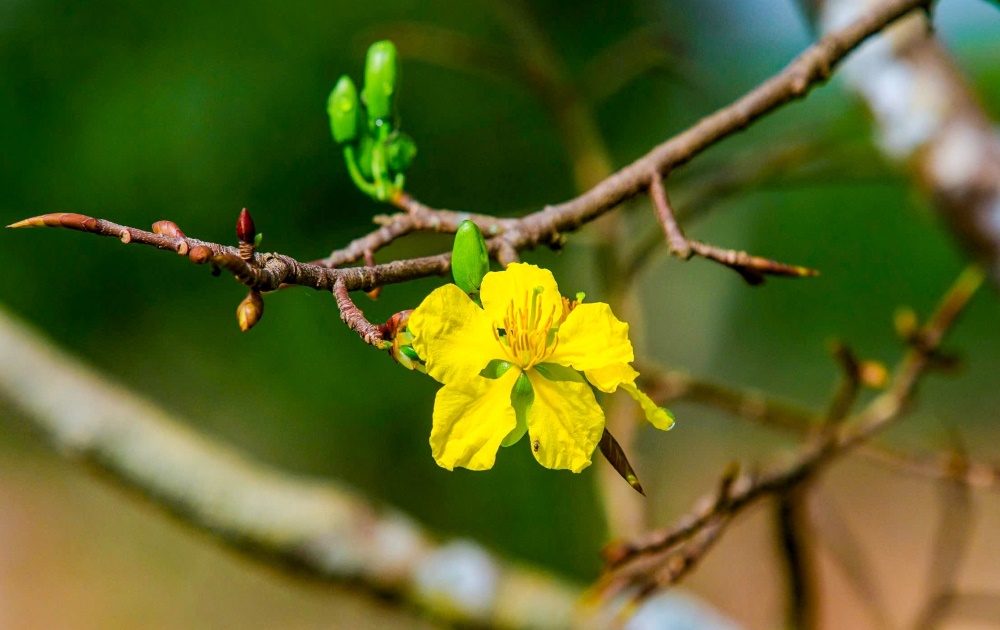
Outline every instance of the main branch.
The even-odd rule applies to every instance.
[[[805,96],[813,87],[827,80],[833,68],[860,43],[910,11],[930,5],[929,0],[887,0],[842,29],[827,34],[780,72],[730,105],[705,118],[686,131],[661,144],[578,197],[516,219],[434,209],[401,192],[391,201],[404,212],[384,219],[382,227],[311,265],[282,254],[254,254],[250,260],[241,259],[237,248],[188,238],[181,233],[155,233],[77,214],[49,214],[25,220],[7,227],[57,226],[120,238],[123,242],[150,245],[185,255],[195,263],[209,263],[230,272],[241,282],[256,291],[272,291],[289,284],[330,291],[338,284],[348,291],[369,291],[384,285],[448,273],[450,262],[448,254],[396,261],[385,264],[344,268],[338,267],[372,255],[378,249],[411,232],[421,230],[454,232],[462,220],[473,219],[488,237],[491,254],[503,263],[516,259],[518,252],[543,245],[560,246],[562,233],[575,230],[649,187],[651,173],[663,174],[691,160],[702,151],[785,104]]]

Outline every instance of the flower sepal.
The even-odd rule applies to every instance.
[[[511,392],[511,404],[514,409],[517,423],[516,427],[501,441],[501,446],[506,447],[512,446],[521,440],[528,430],[527,418],[529,410],[534,400],[534,393],[533,388],[526,374],[522,372],[518,377]]]

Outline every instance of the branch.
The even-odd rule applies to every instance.
[[[763,283],[766,275],[773,275],[791,277],[803,277],[819,275],[817,271],[807,268],[787,265],[739,251],[722,249],[697,241],[690,240],[685,237],[675,217],[659,172],[650,174],[649,193],[666,237],[669,252],[682,260],[686,260],[695,255],[720,263],[738,272],[749,285],[758,285]]]
[[[788,574],[789,590],[789,599],[787,607],[787,627],[799,630],[812,630],[817,627],[818,605],[818,573],[815,567],[809,542],[812,536],[808,512],[808,484],[790,490],[779,496],[776,507],[776,517],[779,540]]]
[[[934,628],[939,626],[935,621],[944,610],[938,608],[938,604],[945,604],[955,595],[960,594],[958,580],[962,563],[970,551],[975,522],[975,516],[968,486],[951,481],[940,484],[939,518],[932,546],[931,561],[928,574],[929,580],[922,599],[925,603],[917,617],[916,628]],[[964,453],[959,444],[952,454],[953,467],[960,469],[964,467]]]
[[[922,328],[896,369],[891,386],[854,416],[845,420],[838,430],[825,433],[820,440],[811,442],[792,464],[762,474],[748,473],[730,479],[731,473],[726,475],[720,492],[703,500],[692,513],[682,518],[672,527],[645,535],[632,541],[612,543],[605,555],[610,570],[598,586],[608,598],[629,585],[638,585],[644,594],[655,588],[672,584],[686,572],[657,573],[658,568],[667,567],[681,557],[686,565],[693,564],[687,545],[704,531],[710,531],[712,542],[717,538],[718,530],[730,522],[731,518],[761,497],[785,494],[811,479],[833,461],[853,451],[876,433],[900,418],[914,395],[919,379],[934,362],[934,357],[944,336],[984,281],[984,271],[972,265],[962,273]],[[710,545],[700,540],[696,544],[699,553],[704,553]]]
[[[806,437],[814,434],[819,423],[825,419],[821,413],[774,398],[755,390],[739,390],[696,378],[677,370],[666,371],[647,363],[637,366],[642,374],[644,389],[657,404],[667,406],[676,402],[687,402],[720,410],[753,425],[775,429]],[[1000,487],[1000,463],[963,459],[961,466],[955,466],[953,453],[936,451],[922,452],[911,452],[895,449],[885,445],[866,442],[857,447],[857,454],[870,461],[899,472],[935,480],[959,483],[974,489],[999,491]]]
[[[329,292],[339,278],[348,290],[370,290],[383,285],[448,273],[449,263],[446,255],[419,258],[362,268],[336,269],[332,267],[361,259],[366,251],[373,251],[410,231],[428,228],[452,233],[463,219],[472,218],[490,238],[491,254],[517,252],[543,245],[560,245],[562,232],[575,230],[647,188],[650,173],[666,173],[685,163],[713,144],[743,129],[761,117],[787,103],[805,96],[812,87],[827,80],[833,67],[864,40],[912,10],[929,5],[929,0],[888,0],[840,30],[828,34],[793,61],[785,69],[732,104],[701,120],[693,127],[658,146],[639,159],[610,176],[580,196],[517,219],[503,219],[431,208],[403,193],[391,201],[412,217],[399,219],[333,253],[319,264],[306,264],[281,254],[256,254],[251,264],[239,265],[237,248],[166,234],[157,234],[75,214],[45,215],[19,222],[8,227],[57,226],[120,238],[124,242],[134,242],[185,253],[195,262],[210,262],[234,273],[241,282],[258,291],[272,291],[284,284],[305,286]],[[194,257],[189,250],[200,245]]]
[[[123,243],[148,245],[186,255],[191,262],[201,265],[212,264],[229,272],[241,283],[252,289],[263,292],[274,291],[285,285],[304,286],[318,290],[331,291],[339,280],[348,291],[368,291],[381,286],[409,281],[418,278],[449,273],[450,265],[450,254],[402,260],[380,265],[335,269],[317,264],[303,263],[283,254],[273,253],[255,253],[249,261],[243,259],[238,248],[181,236],[151,232],[73,213],[57,213],[38,216],[6,226],[11,228],[32,227],[61,227],[99,235],[119,238]]]
[[[728,106],[705,118],[684,132],[657,146],[644,156],[615,173],[581,196],[524,217],[517,233],[505,235],[517,246],[542,243],[561,232],[575,229],[646,189],[650,173],[666,173],[687,162],[715,143],[747,127],[754,121],[787,103],[802,98],[815,86],[827,80],[833,68],[863,41],[912,10],[927,6],[930,0],[887,0],[842,29],[827,35],[804,52],[779,73]]]
[[[68,456],[92,462],[118,480],[147,496],[179,519],[264,562],[287,564],[317,578],[355,581],[363,587],[401,598],[444,620],[501,628],[564,628],[570,626],[578,591],[554,577],[501,560],[469,540],[436,541],[423,527],[399,511],[375,506],[344,485],[281,473],[249,459],[234,450],[203,437],[152,404],[96,376],[89,368],[58,350],[0,308],[0,396],[14,403]],[[482,585],[483,590],[470,595],[462,580]]]
[[[995,226],[995,216],[1000,203],[1000,141],[995,132],[995,125],[953,61],[929,28],[928,16],[918,14],[895,25],[843,69],[847,83],[868,105],[874,122],[877,144],[887,158],[906,166],[917,185],[930,196],[937,211],[943,216],[957,239],[973,257],[990,269],[995,283],[1000,282],[1000,233]],[[833,31],[846,21],[855,19],[865,4],[844,0],[809,0],[819,10],[812,12],[821,30]]]

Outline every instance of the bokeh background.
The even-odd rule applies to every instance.
[[[324,101],[337,76],[346,72],[359,80],[366,45],[399,23],[453,29],[503,54],[515,44],[490,1],[284,2],[280,3],[0,0],[0,223],[48,212],[77,211],[140,227],[171,218],[190,236],[229,243],[239,208],[249,207],[269,249],[312,260],[370,230],[372,215],[387,211],[353,188],[328,132]],[[471,537],[504,555],[537,564],[585,584],[596,576],[607,537],[593,467],[580,475],[544,471],[525,448],[506,449],[491,473],[446,472],[433,463],[427,442],[435,382],[397,367],[342,326],[332,297],[302,289],[271,296],[261,325],[242,335],[233,316],[243,288],[164,253],[73,232],[0,231],[0,303],[112,378],[149,397],[200,430],[282,469],[345,481],[377,500],[402,508],[442,535]],[[713,149],[677,174],[671,190],[681,210],[704,213],[686,226],[693,237],[822,270],[819,278],[748,287],[731,271],[700,261],[681,263],[656,252],[636,282],[646,358],[724,383],[754,387],[822,409],[837,381],[828,341],[845,339],[863,356],[892,363],[900,353],[891,314],[903,304],[925,314],[961,268],[964,258],[902,172],[883,162],[873,147],[866,112],[837,81]],[[351,587],[315,584],[282,574],[226,551],[123,490],[58,457],[15,410],[0,400],[0,628],[430,627],[430,622]],[[547,0],[523,9],[562,57],[571,78],[585,85],[600,51],[641,29],[658,45],[659,63],[613,93],[592,99],[594,116],[616,167],[626,163],[772,74],[811,42],[806,20],[792,1],[559,2]],[[404,46],[401,114],[421,152],[408,177],[408,190],[430,205],[514,216],[575,194],[570,159],[548,111],[528,86],[411,59]],[[933,484],[849,461],[835,468],[818,493],[858,534],[894,620],[906,621],[919,604],[938,506]],[[998,296],[989,289],[978,296],[948,344],[964,355],[963,371],[927,381],[918,413],[884,439],[902,448],[946,448],[955,429],[977,457],[998,457],[1000,344]],[[672,433],[640,432],[633,456],[657,525],[682,514],[730,461],[767,462],[789,454],[796,443],[700,408],[680,405]],[[774,627],[780,618],[783,584],[766,510],[741,519],[688,585],[751,629]],[[978,0],[944,0],[938,8],[938,29],[995,119],[1000,119],[1000,10]],[[1000,591],[1000,498],[976,494],[976,537],[960,577],[969,588]],[[804,148],[803,164],[692,208],[683,206],[704,183],[792,145]],[[525,259],[552,267],[564,290],[606,300],[593,280],[595,238],[586,232],[571,237],[564,253],[532,252]],[[852,624],[873,622],[823,546],[825,614]],[[387,288],[378,302],[358,301],[373,322],[415,305],[440,279]],[[379,260],[446,250],[448,239],[419,236],[381,252]],[[656,227],[643,200],[622,211],[636,243]]]

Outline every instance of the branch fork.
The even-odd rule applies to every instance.
[[[699,241],[687,239],[677,221],[665,188],[662,175],[657,171],[653,171],[649,177],[648,193],[664,232],[669,253],[685,261],[696,255],[717,262],[738,272],[749,285],[758,285],[763,283],[767,275],[798,278],[816,276],[819,272],[810,268],[788,265],[772,260],[747,254],[746,252],[719,248]]]

